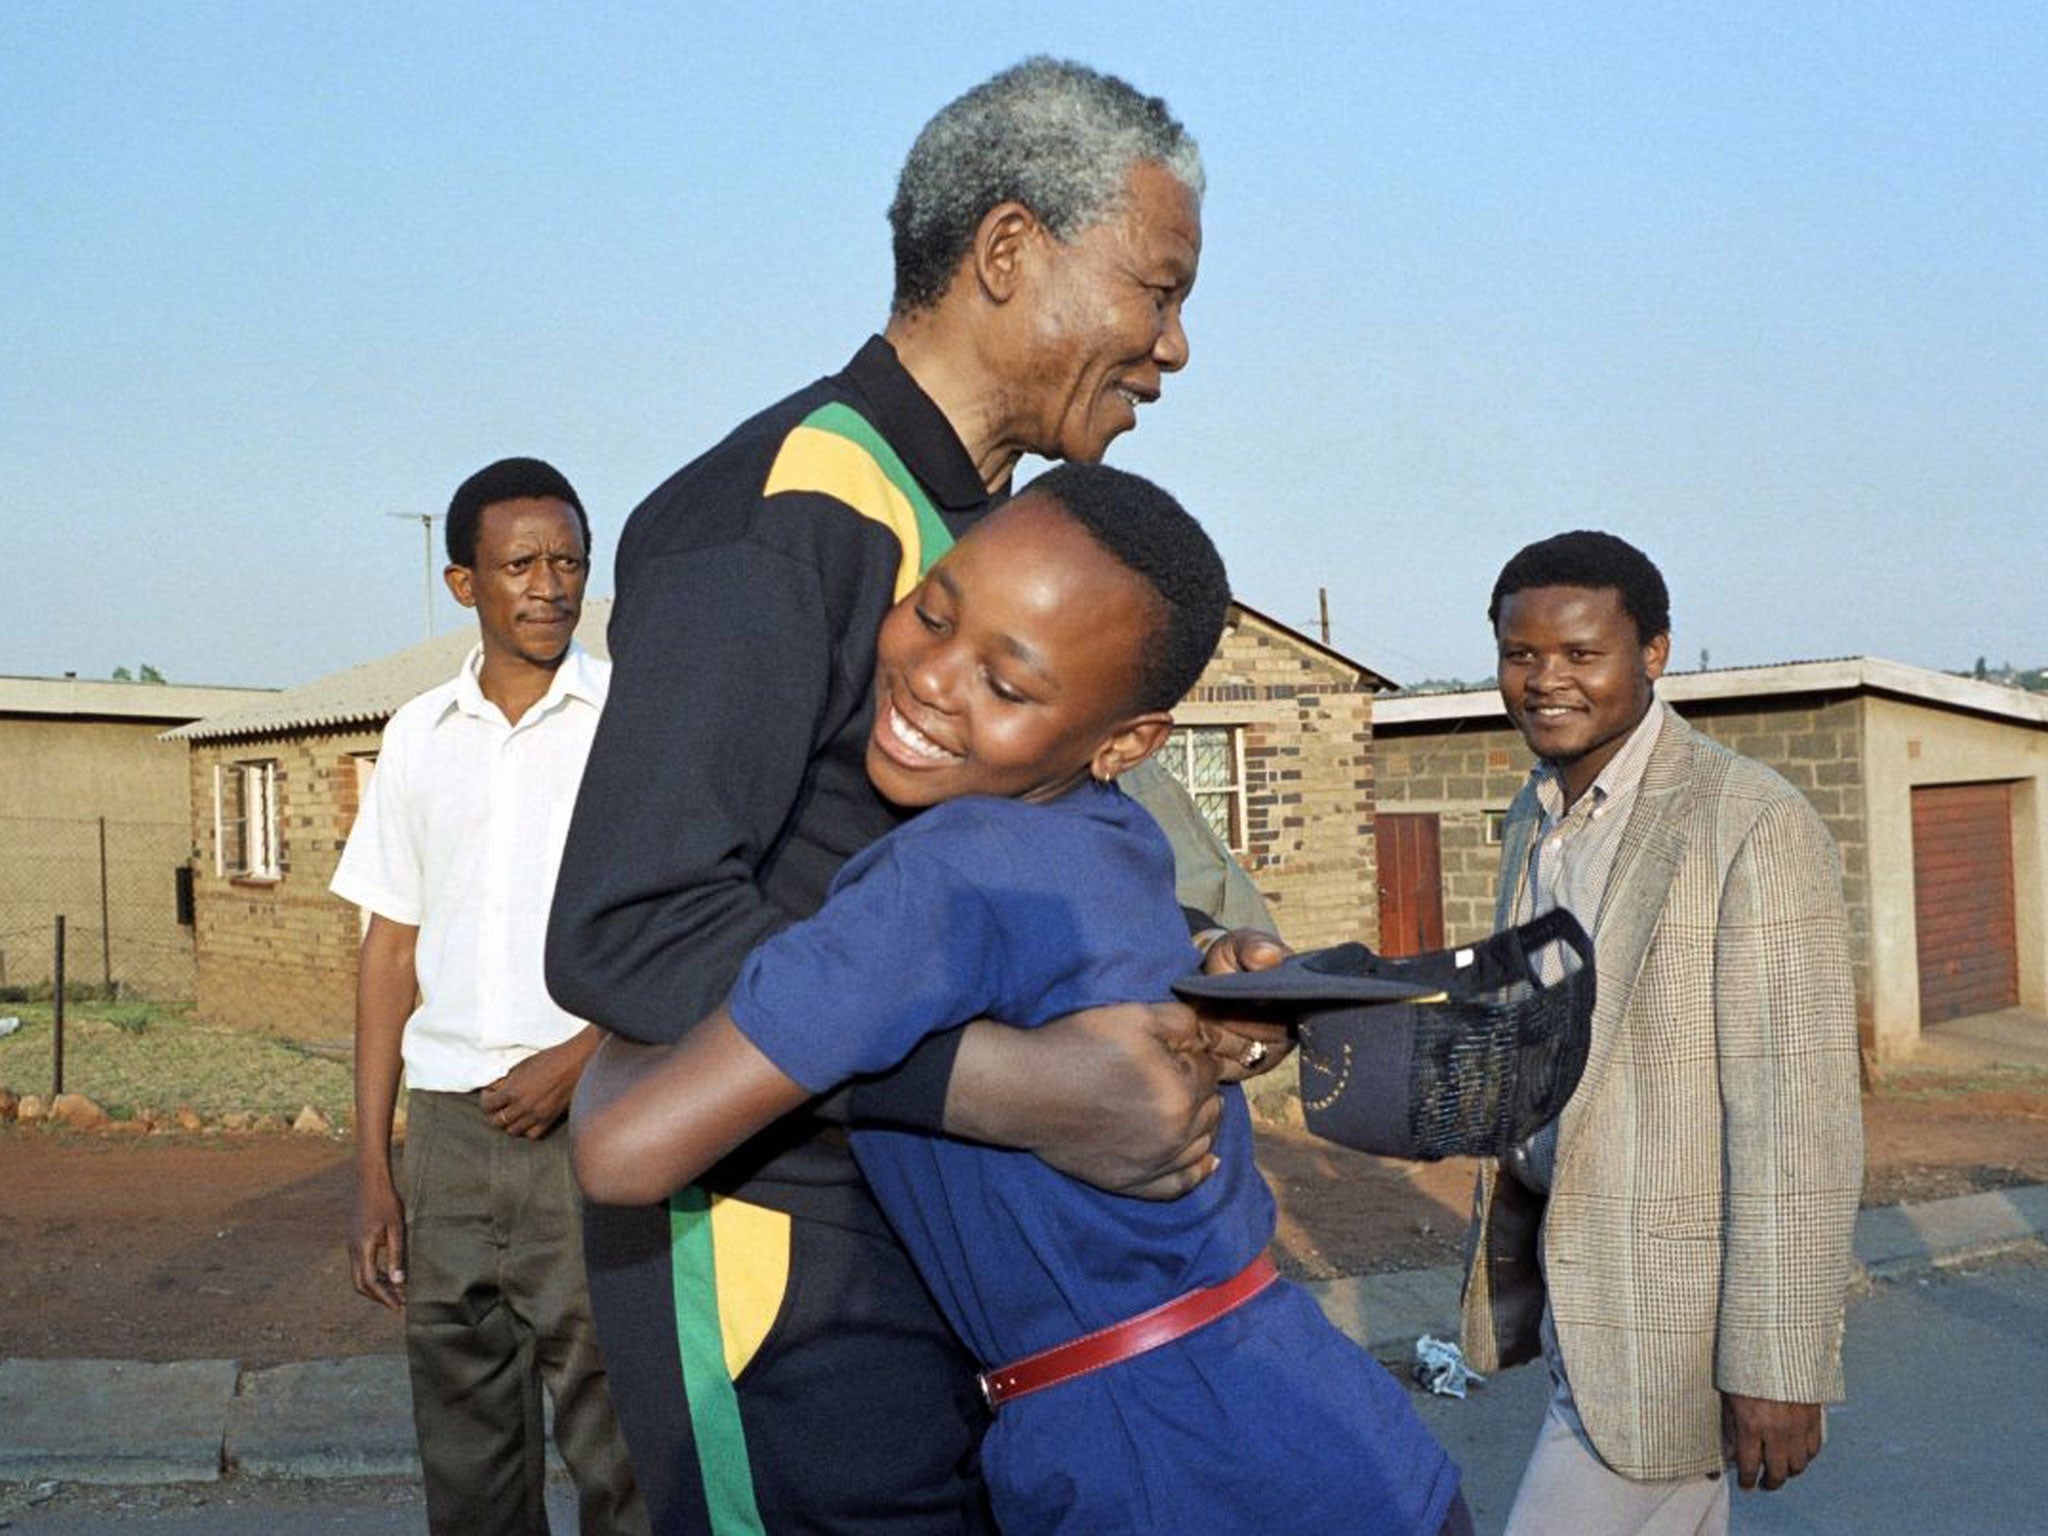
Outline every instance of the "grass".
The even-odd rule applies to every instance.
[[[167,1112],[184,1106],[208,1117],[243,1111],[291,1116],[310,1103],[337,1126],[346,1122],[352,1103],[351,1066],[287,1040],[201,1023],[177,1006],[126,1001],[69,1003],[66,1007],[64,1089],[89,1096],[119,1118],[145,1106]],[[18,1094],[51,1092],[53,1059],[52,1011],[48,1002],[0,1004],[0,1016],[19,1016],[22,1027],[0,1039],[0,1083]]]

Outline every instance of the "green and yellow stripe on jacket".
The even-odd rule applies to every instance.
[[[813,492],[830,496],[893,531],[902,551],[893,596],[899,601],[952,545],[952,535],[925,491],[896,453],[867,420],[845,403],[833,402],[815,410],[787,435],[766,478],[765,497],[790,492]]]
[[[765,1531],[754,1498],[750,1466],[733,1383],[764,1342],[783,1304],[789,1277],[791,1217],[786,1213],[690,1187],[669,1200],[672,1275],[678,1344],[704,1488],[714,1527],[722,1536],[758,1536]],[[950,531],[924,489],[880,433],[852,407],[835,401],[819,407],[788,433],[768,473],[763,496],[805,491],[828,496],[891,530],[902,550],[892,595],[900,601],[954,542]]]

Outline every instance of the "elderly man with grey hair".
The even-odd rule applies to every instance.
[[[887,326],[841,370],[761,413],[658,487],[631,517],[617,559],[613,684],[566,840],[548,946],[548,983],[564,1007],[634,1041],[669,1041],[722,1004],[752,946],[819,907],[839,866],[899,821],[864,776],[876,634],[882,616],[965,530],[1005,497],[1021,455],[1096,461],[1189,358],[1180,313],[1198,269],[1203,178],[1197,147],[1162,102],[1091,68],[1034,58],[943,108],[913,146],[892,208],[897,288]],[[1166,1198],[1207,1174],[1217,1082],[1277,1059],[1263,1042],[1203,1033],[1178,1005],[1131,1003],[1076,1014],[1031,1032],[981,1020],[931,1042],[892,1075],[782,1123],[657,1210],[591,1209],[585,1222],[592,1297],[620,1418],[658,1531],[963,1533],[990,1529],[975,1459],[986,1410],[964,1355],[859,1177],[834,1118],[896,1125],[1027,1150],[1099,1186]],[[1177,847],[1184,889],[1236,900],[1247,887],[1212,838]],[[1210,964],[1227,968],[1277,959],[1277,946],[1241,932],[1209,945]],[[884,722],[909,751],[945,754],[909,720]]]

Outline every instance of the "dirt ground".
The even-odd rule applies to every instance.
[[[287,1135],[112,1137],[0,1127],[0,1357],[231,1358],[252,1366],[402,1349],[398,1320],[351,1292],[342,1245],[351,1194],[351,1152],[340,1142]],[[1277,1249],[1291,1274],[1316,1278],[1455,1262],[1470,1190],[1468,1164],[1404,1165],[1336,1148],[1283,1125],[1261,1129],[1261,1163],[1281,1205]],[[2048,1072],[1905,1079],[1864,1100],[1868,1153],[1867,1205],[1921,1200],[2048,1179]]]

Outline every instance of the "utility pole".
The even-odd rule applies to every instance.
[[[52,975],[53,1033],[52,1097],[61,1096],[64,1091],[65,1014],[66,978],[66,916],[58,913],[54,920],[54,945]]]
[[[1319,630],[1321,643],[1327,648],[1330,643],[1330,621],[1327,589],[1319,586],[1318,591],[1319,617]]]
[[[431,638],[433,634],[434,568],[433,526],[437,519],[437,514],[405,513],[393,512],[385,515],[396,519],[419,522],[423,528],[424,542],[424,617],[426,637]]]

